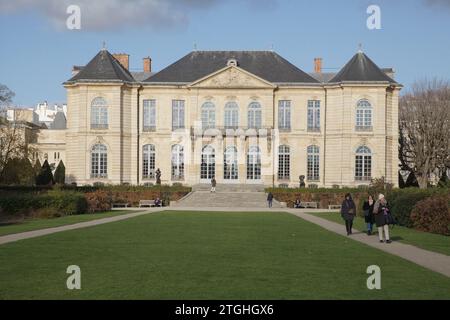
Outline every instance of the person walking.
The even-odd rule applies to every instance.
[[[216,185],[217,183],[215,177],[212,177],[211,182],[211,193],[215,193],[216,191]]]
[[[268,204],[269,208],[272,208],[273,202],[273,195],[270,191],[267,197]]]
[[[374,221],[374,216],[373,211],[375,202],[372,196],[373,195],[369,195],[367,200],[365,202],[364,200],[363,208],[365,220],[367,228],[367,234],[369,237],[372,233]]]
[[[341,207],[341,215],[345,222],[346,229],[347,233],[348,236],[352,234],[352,231],[353,221],[356,215],[356,207],[351,195],[351,194],[347,193]]]
[[[378,229],[379,239],[380,243],[386,242],[387,243],[391,243],[389,232],[389,227],[388,218],[389,210],[387,201],[384,195],[380,194],[377,201],[375,203],[373,211],[375,218],[376,225]],[[384,237],[382,236],[384,232]]]

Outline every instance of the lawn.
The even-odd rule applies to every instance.
[[[25,240],[0,246],[0,299],[450,299],[450,279],[404,260],[331,232],[287,213],[220,213],[167,211],[145,215],[122,221]],[[382,269],[382,290],[368,290],[366,286],[366,267],[376,264]],[[66,269],[70,265],[80,265],[82,289],[71,291],[65,288],[67,276]]]
[[[392,240],[409,244],[428,250],[448,255],[450,255],[450,237],[442,235],[434,234],[423,232],[409,228],[398,226],[394,226],[390,233]],[[325,219],[343,224],[342,216],[336,213],[316,213],[312,214]],[[360,231],[366,231],[366,226],[363,218],[358,217],[354,221],[354,228]],[[378,236],[377,229],[374,225],[375,236]]]
[[[46,219],[42,218],[36,219],[28,219],[22,222],[18,223],[4,225],[0,225],[0,236],[11,234],[24,232],[36,230],[41,229],[57,227],[67,225],[110,217],[130,213],[129,211],[112,211],[108,212],[91,214],[75,215],[67,216],[56,218],[50,218]]]

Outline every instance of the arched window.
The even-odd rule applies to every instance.
[[[355,162],[355,180],[360,181],[370,181],[371,179],[372,163],[372,154],[370,149],[366,146],[362,146],[357,149],[356,153]]]
[[[262,124],[262,114],[261,105],[257,102],[251,102],[248,108],[248,128],[257,129],[261,128]]]
[[[372,107],[369,101],[365,99],[358,101],[356,111],[356,130],[361,131],[373,130],[372,129]]]
[[[320,179],[320,150],[318,146],[312,145],[313,146],[308,146],[307,151],[307,179],[311,181],[319,181]]]
[[[92,101],[91,106],[91,129],[107,129],[108,127],[108,108],[106,100],[100,97],[97,97]]]
[[[205,102],[202,106],[201,110],[202,126],[203,129],[215,128],[215,105],[211,102]]]
[[[237,180],[238,178],[238,167],[237,148],[234,146],[229,146],[231,147],[227,147],[224,153],[224,179],[227,180]]]
[[[201,179],[204,180],[211,180],[214,176],[215,178],[215,150],[212,146],[208,145],[204,147],[203,146],[201,157]]]
[[[289,146],[284,145],[280,146],[279,145],[278,162],[278,179],[281,180],[289,180],[290,178],[290,150]]]
[[[154,179],[155,177],[155,146],[151,144],[148,144],[143,146],[143,157],[142,164],[143,166],[142,171],[143,179]]]
[[[260,180],[261,178],[261,153],[259,147],[255,146],[251,146],[249,149],[247,156],[247,179],[250,180]]]
[[[171,168],[172,168],[171,172],[172,180],[183,180],[184,178],[184,150],[182,146],[180,145],[175,145],[173,146],[172,147]]]
[[[107,148],[105,145],[101,144],[97,144],[92,147],[91,154],[91,177],[94,178],[107,178]]]
[[[225,117],[224,121],[226,129],[237,129],[239,125],[239,109],[237,103],[233,102],[228,102],[225,106],[225,114],[224,112]]]

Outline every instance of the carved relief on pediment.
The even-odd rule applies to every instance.
[[[236,68],[229,68],[225,70],[193,85],[195,87],[204,87],[225,88],[229,87],[236,88],[244,88],[248,87],[252,88],[257,87],[265,88],[269,88],[271,85],[251,75],[241,71]]]

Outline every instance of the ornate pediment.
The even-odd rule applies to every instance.
[[[202,88],[273,88],[274,85],[244,70],[233,66],[225,68],[192,83],[189,87]]]

